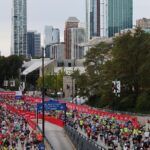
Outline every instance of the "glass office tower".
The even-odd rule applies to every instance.
[[[119,33],[121,30],[125,29],[132,28],[133,24],[133,0],[108,0],[108,36],[110,37],[114,36],[115,33]]]
[[[40,33],[38,33],[35,31],[31,31],[27,32],[27,50],[28,56],[31,56],[33,58],[38,57],[38,58],[42,56],[41,45],[41,37]]]
[[[27,55],[27,0],[13,0],[12,15],[12,38],[11,43],[12,41],[11,49],[11,53],[12,55],[16,55],[20,56],[21,55],[26,57]]]
[[[94,37],[103,37],[107,36],[107,27],[106,29],[107,25],[108,15],[106,15],[107,13],[108,7],[107,9],[108,4],[107,6],[107,0],[86,0],[86,27],[87,31],[86,29],[87,38],[88,40]]]
[[[125,29],[132,28],[133,16],[133,0],[86,0],[86,28],[87,38],[88,40],[95,36],[104,37],[111,37],[115,35],[115,33],[119,33],[121,30]]]

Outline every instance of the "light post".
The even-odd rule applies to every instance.
[[[72,100],[73,102],[74,94],[74,81],[73,76],[75,64],[75,59],[74,57],[73,63],[73,67],[72,80]]]
[[[57,95],[58,91],[58,84],[57,73],[56,74],[56,98],[58,101],[58,93]]]
[[[42,48],[42,133],[43,139],[43,143],[44,145],[45,131],[45,122],[44,118],[45,112],[44,105],[45,101],[44,103],[45,94],[45,90],[44,86],[45,88],[44,81],[44,48]]]
[[[54,90],[55,88],[55,94],[56,98],[55,96],[56,100],[58,100],[58,93],[57,95],[58,89],[58,76],[56,72],[53,72],[54,81],[55,85]]]

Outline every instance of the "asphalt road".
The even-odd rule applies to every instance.
[[[68,137],[65,133],[63,128],[57,126],[47,122],[45,122],[45,135],[49,140],[55,150],[75,150],[75,148]],[[42,124],[39,124],[40,128],[42,128]]]

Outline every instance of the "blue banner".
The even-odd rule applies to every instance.
[[[21,100],[22,98],[22,96],[15,96],[16,101],[17,100]]]
[[[44,106],[45,111],[52,110],[66,110],[66,104],[64,103],[57,103],[59,102],[55,103],[46,102],[45,101]],[[42,103],[38,103],[40,104],[37,104],[37,110],[40,111],[42,110],[42,105],[43,107]]]

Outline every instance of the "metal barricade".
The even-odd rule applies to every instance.
[[[64,127],[64,128],[67,134],[76,148],[78,150],[106,150],[106,148],[102,147],[104,146],[99,145],[95,142],[91,140],[90,140],[86,137],[85,136],[78,132],[73,128],[67,125]]]

